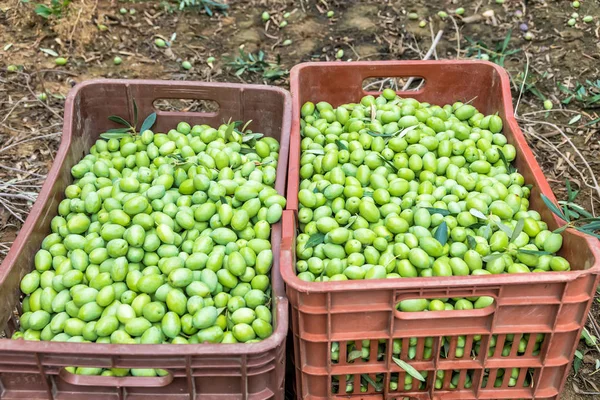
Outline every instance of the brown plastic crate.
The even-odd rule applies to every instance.
[[[564,245],[560,253],[572,264],[572,271],[559,273],[395,279],[311,283],[299,280],[295,273],[295,242],[297,224],[300,142],[300,107],[307,101],[328,101],[334,106],[357,101],[366,94],[378,94],[362,90],[363,80],[370,78],[422,76],[426,83],[419,91],[399,92],[403,96],[438,104],[472,100],[474,106],[488,114],[498,112],[504,123],[504,132],[517,151],[516,166],[527,182],[533,184],[530,200],[531,208],[539,211],[552,229],[558,226],[558,222],[540,199],[540,192],[555,199],[514,118],[508,76],[502,68],[487,62],[451,61],[391,61],[387,62],[325,63],[307,63],[296,66],[291,73],[291,89],[294,102],[288,187],[288,210],[284,213],[281,268],[292,310],[291,316],[294,344],[297,395],[302,399],[469,399],[557,399],[563,386],[598,283],[600,252],[597,240],[570,229],[564,233]],[[481,296],[494,296],[493,306],[481,310],[404,313],[394,307],[401,299]],[[393,392],[388,385],[393,377],[403,380],[406,372],[392,361],[393,339],[412,339],[416,350],[411,360],[404,345],[400,357],[419,371],[429,371],[425,384],[421,389],[415,384],[406,391],[403,385]],[[492,340],[497,340],[500,349],[507,341],[507,334],[515,334],[515,343],[527,334],[545,334],[539,354],[532,352],[536,341],[528,340],[523,355],[513,344],[509,355],[503,357],[500,351],[487,355]],[[347,341],[370,339],[369,360],[347,361]],[[515,387],[509,387],[508,379],[503,380],[500,387],[494,387],[494,379],[505,369],[510,372],[512,368],[520,368]],[[373,381],[382,376],[384,384],[380,392],[369,383],[367,393],[360,392],[360,374],[368,374]],[[435,389],[434,375],[439,371],[454,371],[458,376],[457,389],[450,389],[451,372],[445,375],[441,389]],[[341,388],[346,385],[346,375],[352,375],[353,391],[332,393],[332,377],[338,377]],[[439,358],[443,351],[453,355],[460,335],[465,337],[464,357]],[[471,356],[475,335],[481,335],[480,354]],[[330,355],[334,341],[339,344],[339,361],[332,363]],[[467,371],[473,375],[472,387],[464,387]],[[431,357],[425,355],[425,340],[431,344]],[[528,374],[531,386],[522,387]],[[483,386],[485,375],[492,382]],[[442,346],[442,338],[447,338],[447,347]]]
[[[276,262],[272,270],[274,333],[266,340],[253,344],[141,345],[112,345],[89,343],[36,342],[19,340],[0,339],[0,398],[5,399],[209,399],[284,399],[285,341],[288,325],[288,303],[277,264],[281,238],[281,222],[273,227],[271,240]],[[17,326],[13,311],[20,303],[19,283],[22,277],[32,270],[34,256],[42,240],[50,231],[50,222],[64,196],[64,190],[72,180],[70,170],[87,152],[101,132],[116,126],[106,118],[110,115],[118,115],[133,120],[132,98],[136,100],[141,119],[155,110],[153,103],[158,99],[184,99],[211,100],[218,103],[220,110],[210,113],[176,112],[157,111],[156,131],[167,131],[183,120],[193,124],[219,125],[230,120],[253,120],[252,129],[280,140],[281,146],[275,187],[280,194],[284,194],[286,178],[291,110],[291,97],[287,91],[269,86],[212,83],[135,80],[95,80],[78,85],[70,93],[66,102],[62,141],[53,165],[31,212],[0,269],[0,329],[10,336]],[[138,368],[164,368],[171,373],[164,377],[109,377],[72,375],[65,370],[67,366]]]

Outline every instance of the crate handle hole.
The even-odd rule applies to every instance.
[[[156,110],[164,113],[177,112],[196,113],[215,116],[219,114],[220,107],[219,103],[213,100],[197,99],[182,99],[161,98],[154,100],[153,105]]]
[[[120,387],[163,387],[169,385],[174,379],[172,372],[168,371],[166,375],[162,376],[151,376],[147,377],[137,376],[126,376],[122,377],[94,375],[84,375],[74,374],[66,370],[66,368],[62,368],[59,373],[59,377],[71,385],[84,386]]]
[[[363,91],[368,93],[377,92],[381,92],[385,89],[389,88],[397,92],[421,92],[426,84],[425,78],[418,76],[400,76],[398,77],[369,77],[363,80],[362,85]]]

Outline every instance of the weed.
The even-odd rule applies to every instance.
[[[273,63],[266,61],[266,56],[264,52],[260,51],[256,54],[250,53],[246,53],[243,49],[239,49],[240,54],[227,64],[233,70],[235,70],[235,75],[240,76],[246,73],[261,73],[263,78],[270,80],[276,80],[288,74],[288,71],[281,69],[279,56],[278,54],[276,63]]]
[[[600,108],[600,79],[595,81],[586,80],[585,83],[576,82],[575,89],[572,90],[559,83],[558,88],[569,96],[562,101],[563,104],[568,105],[574,100],[580,103],[585,108]]]
[[[512,30],[509,30],[506,35],[503,41],[497,43],[494,50],[491,50],[489,46],[484,42],[480,40],[476,41],[469,37],[464,38],[471,44],[467,49],[467,57],[475,57],[480,59],[485,58],[489,58],[490,61],[500,66],[504,66],[505,59],[509,56],[517,53],[521,51],[521,49],[507,49],[511,38]]]
[[[580,190],[573,189],[569,180],[566,181],[567,197],[567,201],[558,201],[558,205],[554,204],[547,196],[541,194],[542,199],[551,212],[567,224],[554,230],[555,233],[560,233],[569,228],[574,228],[580,232],[600,239],[600,234],[596,233],[600,228],[600,217],[595,217],[581,206],[574,202]]]
[[[207,15],[212,16],[214,13],[213,9],[218,12],[226,13],[226,12],[230,5],[222,3],[218,1],[208,0],[162,0],[161,3],[162,7],[169,13],[173,12],[177,10],[183,10],[186,8],[192,8],[203,9]],[[171,3],[177,3],[175,5]]]
[[[548,72],[544,72],[543,74],[539,75],[532,73],[527,74],[524,86],[523,85],[523,79],[525,75],[525,72],[519,72],[514,80],[518,87],[523,87],[523,92],[528,92],[532,94],[538,98],[542,101],[546,101],[546,96],[540,92],[536,85],[548,76]]]
[[[43,18],[48,19],[52,17],[58,18],[58,19],[66,15],[67,10],[72,0],[51,0],[50,5],[40,4],[36,4],[34,11],[37,15]],[[30,0],[21,0],[22,3],[30,3]]]

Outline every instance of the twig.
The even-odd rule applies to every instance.
[[[524,90],[528,74],[529,68],[529,56],[528,52],[525,52],[526,59],[526,63],[524,77],[522,81],[521,89],[520,89],[518,98],[515,106],[514,115],[515,119],[518,115],[518,109]]]
[[[434,33],[433,31],[433,27],[430,20],[429,26],[431,38],[432,40],[432,44],[435,39]],[[433,56],[437,61],[438,57],[436,49],[434,48]]]
[[[363,87],[363,91],[364,90],[368,89],[379,84],[383,84],[391,78],[384,78],[384,79],[372,82]]]
[[[552,109],[550,110],[546,110],[532,111],[522,114],[522,116],[534,115],[539,114],[544,114],[550,112],[550,113],[555,112],[564,112],[568,113],[581,114],[581,112],[579,111],[567,109]]]
[[[595,190],[600,196],[600,189],[593,173],[592,174],[592,178],[596,186],[590,185],[587,181],[581,170],[575,166],[569,158],[551,142],[542,136],[535,133],[531,130],[524,131],[529,134],[538,140],[543,142],[549,146],[561,156],[573,170],[575,170],[580,176],[585,185],[591,189]],[[529,124],[534,124],[539,123],[554,126],[554,128],[558,130],[566,137],[562,131],[556,125],[542,121],[533,121],[525,119],[520,117],[516,117],[517,120],[522,121]],[[591,168],[587,162],[580,153],[576,150],[578,154],[583,160],[589,170],[591,170]],[[572,142],[567,138],[570,144],[573,146]]]
[[[575,152],[581,159],[583,163],[589,171],[591,178],[595,186],[591,186],[586,183],[586,185],[592,189],[596,190],[596,192],[600,197],[600,187],[596,178],[595,174],[593,170],[583,155],[571,140],[564,132],[564,131],[554,124],[549,122],[543,121],[531,121],[531,122],[549,126],[557,130],[569,144]]]
[[[357,57],[356,61],[358,61],[362,58],[360,56],[356,51],[353,45],[349,43],[348,44],[348,45],[353,52],[356,56]]]
[[[452,21],[456,31],[457,51],[457,59],[460,59],[460,54],[461,50],[460,43],[460,32],[459,28],[455,19],[452,15],[449,15]]]
[[[16,218],[23,223],[24,223],[24,220],[17,214],[13,211],[9,205],[11,203],[7,203],[2,199],[0,197],[0,204],[12,215]]]
[[[19,104],[27,100],[27,97],[23,97],[23,98],[16,102],[12,108],[6,114],[3,119],[0,123],[4,123],[16,108]]]
[[[431,46],[423,58],[423,60],[427,60],[431,57],[434,52],[436,47],[440,40],[443,34],[443,30],[439,30],[433,41]],[[410,77],[405,84],[402,89],[402,91],[407,91],[410,86],[414,80],[414,78]]]
[[[4,193],[0,193],[0,197],[10,198],[19,199],[27,201],[31,201],[33,202],[37,199],[24,195],[18,194]]]
[[[62,132],[58,132],[54,133],[40,136],[36,136],[19,142],[14,143],[8,146],[1,149],[0,148],[0,153],[1,153],[11,148],[24,143],[37,140],[42,139],[49,137],[57,136],[62,134]]]
[[[29,83],[31,79],[31,77],[29,74],[18,71],[17,72],[17,73],[25,76],[25,82],[28,89],[35,99],[51,112],[61,120],[63,120],[63,117],[49,106],[43,101],[39,99],[31,87]]]
[[[79,12],[76,19],[71,32],[69,36],[69,49],[71,45],[73,40],[73,36],[80,19],[82,11],[83,11],[83,7],[84,6],[80,7]]]
[[[15,168],[10,167],[0,164],[0,168],[2,168],[13,171],[36,176],[42,179],[43,179],[47,176],[45,175],[39,174],[29,171],[22,170]]]

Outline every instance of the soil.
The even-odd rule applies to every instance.
[[[0,184],[5,185],[0,193],[0,262],[5,255],[19,230],[51,164],[59,144],[65,95],[76,83],[95,78],[134,78],[268,83],[288,88],[287,70],[302,61],[354,60],[420,59],[427,53],[437,30],[444,31],[433,58],[474,58],[484,54],[507,69],[512,79],[514,100],[521,97],[518,107],[519,122],[559,200],[566,198],[565,178],[581,189],[577,202],[592,212],[599,207],[600,189],[591,176],[600,176],[600,138],[597,119],[600,100],[588,105],[575,99],[568,104],[561,104],[568,96],[557,84],[573,90],[578,83],[600,79],[600,2],[582,0],[580,10],[573,9],[570,1],[508,0],[499,5],[493,0],[465,1],[452,0],[404,1],[309,0],[291,1],[278,0],[230,1],[226,15],[215,11],[211,17],[200,7],[177,11],[178,2],[143,1],[135,2],[77,0],[63,10],[61,18],[55,15],[45,19],[33,13],[34,4],[18,0],[0,0]],[[564,399],[597,399],[600,383],[600,373],[592,375],[600,352],[583,344],[579,348],[585,355],[579,374],[571,376],[565,388]],[[240,71],[229,64],[241,51],[247,54],[262,51],[277,79],[264,78],[263,72]],[[210,106],[202,103],[172,102],[160,107],[204,109]],[[567,21],[575,10],[580,14],[574,27],[567,26]],[[551,112],[544,112],[543,99],[551,100],[555,106]],[[57,66],[54,61],[57,55],[68,59],[66,66]],[[153,43],[158,37],[171,44],[161,49]],[[284,12],[290,12],[286,27],[280,28]],[[452,10],[462,6],[465,10],[464,16],[453,14]],[[189,71],[180,67],[183,60],[193,63]],[[260,18],[265,10],[272,16],[267,23]],[[583,23],[583,15],[593,15],[593,23]],[[447,10],[449,17],[442,19],[437,15],[439,10]],[[499,46],[510,33],[510,40],[502,51]],[[18,72],[7,72],[7,65],[17,65]],[[592,315],[600,317],[599,307],[595,302]],[[408,13],[418,13],[418,20],[410,20]],[[112,63],[116,55],[122,59],[120,66]],[[525,27],[534,39],[526,40]],[[335,11],[332,18],[327,17],[327,11]],[[425,27],[418,26],[421,20],[426,21]],[[600,82],[594,94],[600,93]]]

